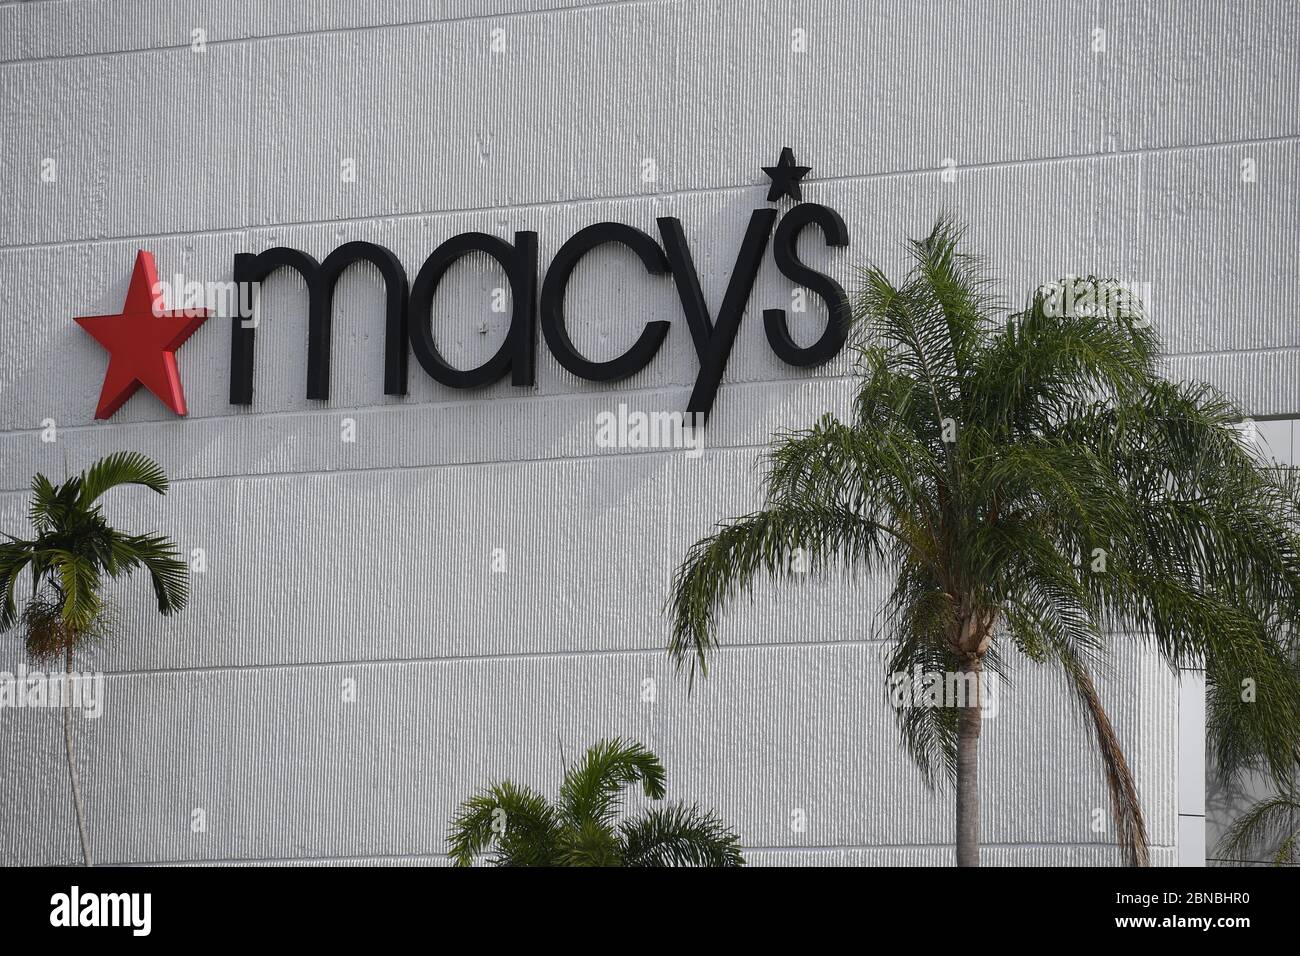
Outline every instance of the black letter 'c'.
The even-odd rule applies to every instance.
[[[663,250],[654,239],[644,232],[622,223],[602,222],[585,227],[567,240],[557,253],[546,274],[541,295],[540,318],[543,333],[551,351],[563,367],[573,374],[589,381],[610,381],[624,378],[641,370],[651,361],[664,340],[670,325],[668,321],[658,320],[647,323],[636,342],[628,351],[610,361],[592,361],[581,355],[567,333],[564,315],[564,298],[572,272],[583,256],[597,246],[609,242],[617,242],[628,247],[640,258],[648,273],[661,276],[669,271],[669,264]]]
[[[531,386],[534,382],[537,234],[517,231],[513,245],[498,237],[476,232],[459,234],[439,245],[423,264],[412,287],[409,311],[409,334],[414,355],[427,373],[437,381],[452,388],[465,389],[492,384],[510,370],[512,385]],[[482,252],[496,260],[505,271],[510,287],[513,308],[509,332],[495,355],[477,368],[466,370],[457,369],[445,361],[434,342],[430,315],[434,293],[450,266],[460,258],[473,252]]]
[[[826,326],[818,341],[805,348],[798,346],[791,337],[784,310],[768,309],[763,312],[765,330],[770,345],[776,355],[789,365],[805,367],[824,363],[840,351],[846,340],[850,322],[850,304],[844,289],[833,278],[809,267],[799,260],[795,242],[803,228],[815,222],[820,227],[829,246],[845,246],[848,242],[847,228],[839,214],[824,205],[804,202],[796,206],[782,218],[776,229],[774,241],[774,258],[779,270],[784,276],[809,289],[825,301],[828,313]]]

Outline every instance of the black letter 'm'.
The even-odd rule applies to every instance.
[[[386,248],[369,242],[356,241],[342,245],[320,263],[307,253],[289,247],[274,247],[259,254],[237,253],[234,260],[234,281],[241,286],[262,281],[278,268],[292,268],[306,280],[309,298],[308,341],[308,399],[323,400],[329,397],[333,291],[343,271],[356,262],[367,261],[376,266],[385,280],[386,300],[384,392],[391,395],[406,395],[407,371],[407,281],[401,262]],[[246,326],[243,316],[237,315],[232,320],[230,399],[231,404],[247,405],[252,403],[255,326]]]

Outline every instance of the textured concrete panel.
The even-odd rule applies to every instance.
[[[579,5],[572,0],[365,0],[316,0],[308,5],[288,0],[192,0],[184,4],[158,0],[122,0],[111,5],[91,0],[60,0],[56,2],[9,3],[0,8],[0,61],[87,56],[97,54],[191,47],[195,27],[204,29],[207,43],[217,45],[249,39],[265,39],[292,34],[321,33],[394,27],[432,22],[543,13],[575,6],[588,7],[631,0],[587,0]]]
[[[690,695],[659,654],[590,654],[273,668],[241,668],[109,676],[103,717],[76,721],[92,836],[99,858],[113,862],[426,856],[440,853],[453,806],[483,781],[508,775],[552,793],[559,784],[560,748],[571,754],[589,740],[591,728],[638,737],[662,754],[668,766],[669,795],[714,805],[752,848],[819,854],[861,846],[896,847],[878,862],[944,862],[951,833],[950,797],[929,795],[901,754],[886,705],[867,688],[882,663],[879,646],[852,643],[724,651],[715,675]],[[998,714],[984,724],[984,828],[996,860],[1113,861],[1091,823],[1107,799],[1095,760],[1044,671],[1019,673]],[[3,782],[8,811],[0,820],[0,862],[66,862],[73,856],[75,832],[60,775],[12,775]],[[1164,728],[1144,724],[1143,708],[1166,704],[1172,682],[1123,654],[1125,681],[1114,714],[1144,797],[1157,808],[1164,797],[1159,782],[1172,776],[1172,752],[1148,749]],[[0,731],[7,752],[23,752],[51,768],[59,767],[61,734],[57,712],[6,712]],[[1158,811],[1152,818],[1152,843],[1168,847],[1173,837]],[[196,807],[206,811],[208,832],[193,833],[189,822]],[[357,702],[342,702],[343,679],[356,680]],[[654,704],[642,701],[646,677],[658,682]],[[1075,846],[1074,853],[1044,855],[1041,846]],[[790,821],[802,809],[808,827],[796,833]]]
[[[147,492],[124,492],[105,506],[111,518],[125,528],[155,527],[174,537],[184,551],[204,548],[208,571],[193,575],[192,607],[176,619],[161,619],[146,606],[147,581],[129,581],[114,587],[125,634],[98,662],[111,669],[206,667],[321,660],[390,659],[663,647],[667,632],[660,612],[672,568],[692,542],[721,518],[750,512],[759,504],[747,474],[755,451],[741,448],[691,462],[678,453],[501,465],[274,476],[263,480],[192,480],[179,482],[165,501]],[[723,633],[745,643],[796,640],[820,641],[870,636],[866,621],[845,633],[845,621],[855,607],[875,607],[884,592],[868,578],[858,592],[830,578],[793,588],[780,603],[767,597],[760,627]],[[24,495],[10,495],[6,503],[16,519],[24,505]],[[611,541],[636,537],[631,551],[611,549]],[[214,619],[228,631],[219,641],[209,639]],[[274,640],[259,622],[277,620]],[[498,549],[504,571],[492,571]]]
[[[190,232],[247,222],[248,151],[241,132],[250,108],[245,96],[213,79],[224,76],[231,85],[248,72],[247,50],[234,46],[219,61],[185,53],[138,55],[106,64],[91,58],[0,66],[0,82],[7,107],[6,134],[0,144],[0,203],[17,212],[0,224],[0,244],[46,244],[161,232]],[[55,180],[42,176],[50,161]]]
[[[919,21],[909,3],[866,11],[851,0],[757,4],[646,2],[585,5],[512,22],[505,53],[491,51],[491,21],[476,18],[216,45],[200,57],[184,46],[101,58],[12,63],[0,68],[18,129],[45,130],[46,91],[98,90],[104,98],[99,124],[64,123],[54,143],[76,160],[92,154],[103,194],[89,207],[70,204],[40,182],[36,156],[49,136],[3,141],[4,206],[15,200],[30,214],[0,237],[7,244],[241,227],[249,223],[317,222],[391,214],[674,193],[758,182],[775,144],[795,142],[823,177],[848,178],[941,168],[947,158],[964,168],[1055,158],[1293,137],[1300,132],[1292,84],[1281,82],[1300,12],[1280,0],[1249,18],[1227,3],[1193,11],[1175,2],[1099,10],[1095,4],[952,4]],[[358,161],[358,183],[339,181],[343,157]],[[1092,52],[1093,29],[1108,28],[1106,53]],[[806,31],[808,52],[792,53],[792,30]],[[209,191],[200,173],[232,178]],[[656,162],[656,181],[641,180],[646,158]],[[1076,219],[1078,202],[1050,213]],[[1007,50],[1017,50],[1018,70],[1007,72]],[[222,163],[195,163],[193,156],[219,156]],[[961,70],[953,70],[951,50],[961,50]]]

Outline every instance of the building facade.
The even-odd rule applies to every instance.
[[[1288,294],[1297,263],[1297,4],[857,3],[846,0],[507,0],[328,2],[34,0],[0,3],[0,531],[25,534],[28,484],[38,470],[58,481],[123,448],[153,455],[174,480],[168,496],[121,490],[105,500],[114,524],[173,536],[191,564],[192,603],[180,616],[159,618],[143,576],[114,586],[118,636],[77,662],[104,675],[103,715],[74,722],[93,853],[100,862],[441,862],[455,804],[487,780],[507,775],[554,792],[563,759],[604,735],[637,737],[666,761],[669,795],[713,807],[739,831],[751,864],[941,864],[951,862],[952,798],[928,792],[900,747],[883,688],[887,646],[872,620],[883,586],[814,579],[795,589],[760,588],[726,617],[711,675],[692,689],[666,658],[663,604],[673,566],[717,521],[758,507],[758,459],[770,434],[844,408],[852,388],[850,350],[815,368],[785,363],[765,339],[761,310],[785,308],[795,343],[809,347],[827,323],[824,302],[782,273],[765,245],[709,418],[705,448],[609,447],[597,437],[602,414],[687,409],[702,367],[673,282],[615,243],[592,250],[570,275],[564,313],[573,347],[599,363],[626,352],[650,321],[671,322],[654,360],[622,381],[588,382],[561,364],[538,331],[533,383],[450,389],[408,358],[407,395],[386,394],[386,283],[376,267],[348,268],[334,292],[327,398],[311,398],[305,282],[284,268],[261,285],[250,404],[231,403],[232,318],[211,317],[175,352],[188,415],[141,389],[105,421],[94,418],[109,356],[73,318],[121,312],[139,249],[150,251],[175,309],[195,282],[210,305],[242,254],[289,246],[321,260],[349,241],[384,246],[413,281],[431,251],[460,233],[536,233],[538,286],[564,244],[592,223],[623,222],[659,240],[658,219],[679,220],[710,310],[720,311],[755,211],[791,212],[792,198],[768,202],[768,168],[786,145],[805,167],[801,198],[837,211],[849,240],[837,248],[809,229],[798,253],[852,291],[859,265],[904,269],[903,239],[925,234],[942,210],[962,220],[1010,306],[1039,283],[1068,274],[1116,276],[1141,288],[1168,351],[1170,374],[1220,385],[1281,436],[1300,409],[1300,327]],[[1117,862],[1106,788],[1089,740],[1052,672],[1016,665],[982,739],[985,863],[1083,865]],[[1134,643],[1117,642],[1101,691],[1134,769],[1157,864],[1204,860],[1200,692]],[[58,713],[0,711],[0,863],[71,863],[79,858]],[[467,370],[491,360],[507,339],[519,291],[490,257],[460,258],[438,285],[431,330],[448,365]],[[24,664],[21,640],[0,639],[0,671]]]

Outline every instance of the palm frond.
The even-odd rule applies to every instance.
[[[621,827],[624,856],[629,866],[658,867],[700,866],[705,867],[738,867],[744,865],[739,839],[736,834],[724,825],[713,812],[701,810],[697,805],[676,804],[652,808],[625,822]]]
[[[3,593],[3,602],[0,606],[0,632],[10,629],[17,622],[18,614],[15,591],[18,578],[33,560],[35,556],[32,542],[15,539],[10,540],[0,544],[0,589]]]
[[[1250,862],[1257,853],[1271,853],[1274,865],[1293,864],[1297,862],[1297,844],[1300,840],[1300,800],[1291,789],[1253,804],[1232,826],[1221,841],[1220,850],[1224,857],[1235,862]]]
[[[166,615],[183,609],[189,598],[189,568],[171,540],[162,535],[124,535],[113,531],[111,538],[111,571],[117,576],[142,564],[147,569],[154,589],[159,611]]]
[[[560,865],[574,867],[617,867],[625,865],[622,842],[607,821],[588,818],[564,828],[558,839],[557,858]]]
[[[619,809],[621,792],[625,787],[640,782],[646,796],[652,799],[661,799],[665,791],[665,769],[657,757],[640,743],[614,738],[601,740],[587,750],[582,759],[567,769],[561,786],[559,804],[561,816],[571,828],[580,829],[588,822],[607,823]]]
[[[555,813],[546,799],[531,789],[505,780],[465,800],[460,806],[452,823],[448,841],[449,853],[456,866],[470,866],[476,857],[496,845],[495,864],[514,866],[547,866],[557,864],[559,830]]]
[[[886,665],[885,697],[893,713],[903,746],[916,765],[927,788],[934,789],[941,779],[952,784],[956,774],[958,708],[942,706],[934,707],[917,705],[909,699],[910,683],[918,675],[955,672],[961,667],[943,643],[926,639],[922,628],[908,628],[896,643]]]
[[[883,537],[892,530],[848,510],[782,504],[730,522],[692,547],[675,574],[670,600],[673,628],[668,650],[679,666],[689,661],[692,680],[696,667],[707,674],[707,655],[715,646],[715,618],[720,609],[740,593],[750,590],[759,574],[804,578],[837,566],[864,568],[883,556]],[[798,551],[807,563],[802,570],[794,566],[793,556]]]
[[[87,507],[94,503],[101,495],[112,488],[127,484],[141,485],[161,494],[165,494],[168,488],[168,478],[159,465],[149,457],[139,452],[124,451],[112,454],[98,460],[85,472],[81,480],[78,501],[80,506]]]
[[[39,473],[32,479],[31,490],[31,498],[29,506],[29,519],[38,532],[50,530],[58,521],[56,509],[58,502],[58,491],[51,481],[43,473]]]
[[[98,569],[94,562],[72,552],[60,549],[51,549],[52,563],[60,593],[60,616],[65,624],[74,632],[85,631],[91,627],[102,606],[102,601],[99,594],[100,578]]]
[[[1112,817],[1116,826],[1118,842],[1130,866],[1144,867],[1149,864],[1149,844],[1142,810],[1132,773],[1110,719],[1103,706],[1089,670],[1069,645],[1056,647],[1069,688],[1083,716],[1092,725],[1111,801]]]

